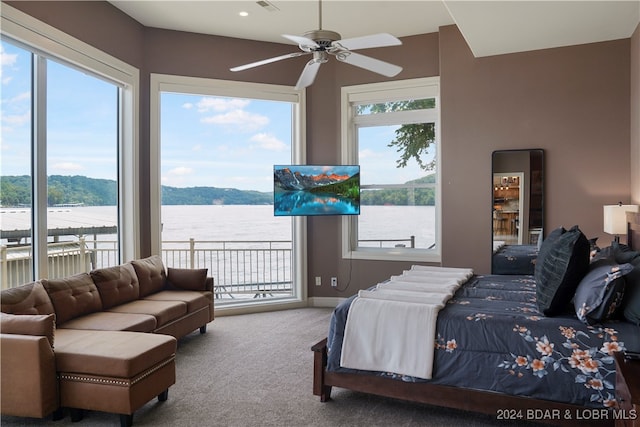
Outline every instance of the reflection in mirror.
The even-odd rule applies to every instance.
[[[492,274],[533,274],[538,249],[543,237],[544,222],[543,209],[543,198],[544,178],[543,174],[544,154],[542,149],[530,150],[499,150],[492,153],[492,237],[493,243]]]

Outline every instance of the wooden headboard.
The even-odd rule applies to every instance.
[[[627,226],[627,245],[633,250],[640,251],[640,213],[630,212],[626,212]]]

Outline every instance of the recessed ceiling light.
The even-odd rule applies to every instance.
[[[241,11],[240,13],[239,11],[239,14],[241,17],[245,17],[249,15],[249,13],[245,11]]]

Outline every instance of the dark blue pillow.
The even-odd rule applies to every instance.
[[[631,262],[640,256],[640,252],[631,250],[627,245],[621,244],[614,241],[611,246],[600,249],[597,253],[593,258],[592,261],[603,259],[608,259],[616,263],[622,264]]]
[[[623,304],[623,313],[626,320],[639,326],[640,326],[640,255],[629,262],[634,266],[633,270],[625,276],[626,288]]]
[[[537,304],[540,312],[547,316],[552,316],[565,313],[569,310],[571,301],[578,285],[588,270],[590,258],[590,243],[577,225],[568,230],[561,228],[554,230],[542,244],[536,263],[534,274],[536,282],[536,292]]]
[[[624,276],[633,270],[633,266],[629,264],[611,264],[603,260],[605,262],[596,262],[591,265],[588,272],[579,284],[574,297],[574,305],[577,317],[586,324],[591,325],[620,317],[625,287],[625,281]]]

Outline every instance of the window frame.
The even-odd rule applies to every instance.
[[[140,245],[138,187],[139,180],[137,163],[139,148],[139,70],[132,66],[23,12],[3,3],[1,10],[0,32],[2,37],[13,43],[21,45],[43,58],[53,59],[119,86],[118,167],[118,233],[120,262],[138,257]],[[44,124],[37,118],[46,114],[46,103],[39,102],[32,107],[32,125],[35,131],[31,138],[39,138],[32,143],[35,170],[31,171],[34,186],[32,211],[34,227],[32,233],[34,248],[33,257],[34,275],[39,278],[45,277],[48,267],[47,241],[46,194],[47,174],[41,172],[46,170],[46,139],[42,134]],[[43,101],[45,95],[37,92],[32,95]],[[42,75],[38,73],[34,78],[43,79]]]
[[[306,93],[304,89],[297,90],[289,86],[270,84],[242,82],[215,79],[151,73],[150,78],[150,202],[152,207],[149,221],[151,229],[151,246],[153,253],[161,253],[161,185],[160,96],[162,92],[174,92],[199,95],[253,99],[290,102],[294,104],[292,114],[293,131],[292,140],[292,163],[303,165],[306,161],[306,130],[305,126],[306,110]],[[259,303],[241,303],[218,309],[232,314],[264,310],[264,306],[273,309],[289,308],[306,306],[307,294],[307,222],[305,217],[294,217],[292,226],[293,252],[292,261],[293,271],[292,278],[295,288],[293,296]]]
[[[442,245],[441,228],[441,179],[440,118],[440,102],[439,77],[420,78],[341,87],[341,160],[343,164],[358,164],[358,127],[363,126],[379,126],[402,123],[418,123],[431,122],[435,123],[436,164],[435,249],[400,248],[376,248],[358,247],[358,217],[342,217],[341,237],[342,257],[348,259],[424,262],[441,262]],[[436,98],[436,107],[428,110],[413,110],[355,116],[354,104],[370,104],[422,98]]]

